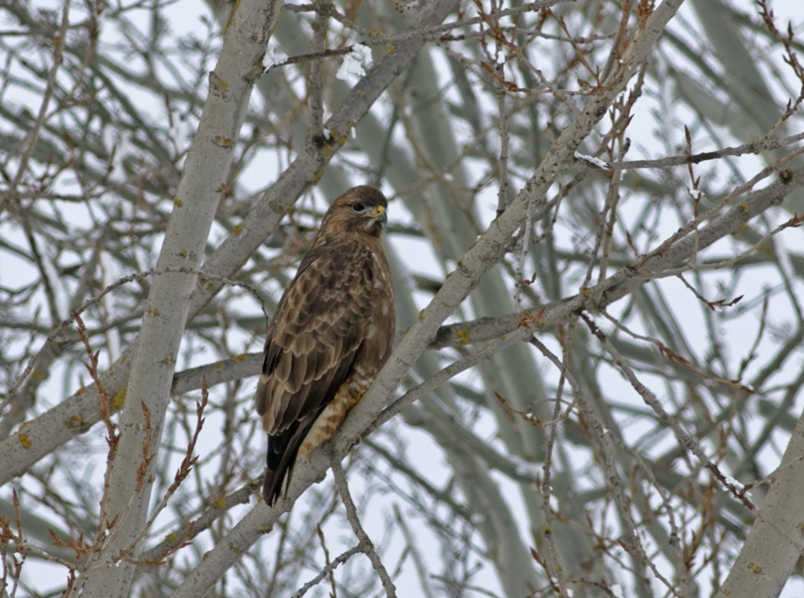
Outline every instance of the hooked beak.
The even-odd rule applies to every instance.
[[[386,225],[387,220],[386,208],[381,205],[377,205],[372,212],[365,215],[364,218],[375,220],[382,225]]]

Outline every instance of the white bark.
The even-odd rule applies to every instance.
[[[0,388],[0,512],[0,534],[17,544],[2,573],[10,595],[43,593],[37,560],[57,557],[71,592],[169,594],[240,593],[254,587],[275,596],[319,592],[375,594],[381,582],[408,595],[411,576],[425,576],[434,593],[522,595],[537,591],[590,598],[603,594],[697,596],[722,583],[745,539],[749,538],[723,592],[776,593],[802,582],[793,562],[801,546],[798,471],[803,323],[799,294],[804,265],[786,209],[804,187],[798,93],[804,73],[792,57],[784,8],[717,1],[715,13],[701,0],[662,30],[680,2],[579,3],[567,0],[506,4],[498,0],[284,5],[269,46],[292,57],[255,81],[252,99],[214,109],[236,91],[221,67],[207,108],[207,70],[235,34],[226,0],[202,0],[195,28],[176,27],[174,3],[120,6],[67,2],[61,15],[18,2],[0,3],[2,74],[0,119],[0,255]],[[251,405],[265,325],[329,198],[364,182],[380,184],[391,201],[387,242],[397,298],[398,354],[334,440],[295,472],[289,500],[276,510],[244,507],[257,493],[265,442]],[[124,434],[103,516],[112,528],[87,549],[96,532],[105,450],[97,391],[85,372],[97,350],[102,380]],[[361,530],[357,547],[329,483],[312,486],[347,452],[346,472],[355,498],[349,521]],[[356,42],[370,45],[376,65],[355,86],[335,78],[342,57]],[[68,314],[77,308],[86,324],[89,357]],[[150,416],[149,469],[143,469],[144,405]],[[115,565],[130,556],[139,559],[132,585]],[[769,478],[775,447],[789,443],[785,463]],[[203,376],[210,391],[207,406],[193,413]],[[246,35],[244,47],[256,56],[263,41]],[[265,160],[278,164],[279,178],[265,179]],[[7,277],[7,263],[24,265],[19,280]],[[232,126],[222,133],[209,124],[221,118]],[[184,153],[203,113],[193,152]],[[148,492],[159,506],[146,516]],[[743,498],[732,478],[752,489]]]
[[[645,29],[637,38],[629,59],[620,64],[608,81],[607,89],[589,99],[584,109],[563,132],[528,183],[501,217],[495,220],[458,263],[456,270],[449,275],[440,290],[404,337],[372,386],[339,429],[331,443],[332,454],[342,458],[353,444],[378,416],[404,376],[435,335],[440,325],[455,309],[478,283],[485,272],[502,257],[512,236],[525,220],[530,206],[544,204],[544,195],[563,165],[572,160],[576,148],[602,117],[657,41],[663,29],[681,5],[684,0],[667,0],[658,7],[647,21]],[[189,598],[201,595],[219,579],[262,534],[270,531],[276,520],[311,483],[324,477],[330,461],[324,450],[318,450],[311,459],[297,466],[287,498],[271,509],[261,502],[208,554],[202,566],[195,569],[173,594],[174,598]]]
[[[795,567],[804,552],[804,450],[804,416],[798,422],[781,461],[779,468],[768,476],[769,488],[749,534],[725,582],[716,594],[716,598],[773,598],[780,595]]]
[[[323,161],[328,161],[343,142],[350,123],[357,124],[379,95],[414,57],[424,43],[423,39],[414,37],[399,44],[397,49],[378,63],[352,91],[347,99],[325,125],[329,130],[342,133],[334,136],[332,151],[322,158],[312,141],[256,203],[243,220],[239,232],[228,237],[203,264],[203,271],[212,278],[195,289],[189,300],[188,318],[192,319],[221,287],[214,277],[228,278],[233,275],[273,230],[295,201],[319,177]],[[88,388],[70,397],[36,419],[26,423],[24,445],[15,434],[0,443],[0,486],[12,479],[57,447],[84,432],[100,420],[97,408],[98,394],[94,388]],[[132,346],[100,377],[106,390],[113,397],[122,398],[131,362]],[[454,8],[456,0],[443,0],[427,7],[411,30],[439,23]],[[190,263],[184,262],[181,267],[188,267]]]
[[[128,597],[136,566],[120,557],[136,555],[136,546],[147,520],[154,473],[152,460],[143,471],[144,453],[150,458],[160,450],[165,413],[169,400],[176,360],[197,278],[194,274],[171,272],[155,277],[142,325],[139,348],[134,358],[127,386],[125,403],[120,420],[120,441],[117,457],[112,464],[110,490],[97,534],[104,539],[102,549],[92,555],[75,590],[88,598]],[[225,183],[254,82],[262,73],[261,61],[281,7],[278,1],[243,0],[237,4],[225,34],[223,48],[215,70],[210,74],[208,96],[197,132],[185,164],[184,173],[176,193],[173,210],[156,269],[166,271],[184,268],[194,270],[199,267],[222,189]]]

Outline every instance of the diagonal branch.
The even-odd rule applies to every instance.
[[[191,272],[168,272],[154,279],[140,333],[139,349],[134,356],[128,384],[126,402],[120,418],[119,457],[111,464],[110,490],[103,518],[99,523],[98,534],[102,541],[100,550],[94,551],[71,593],[92,598],[123,597],[129,595],[135,569],[134,563],[120,560],[122,555],[135,551],[145,529],[153,482],[155,457],[160,450],[163,427],[177,355],[188,317],[190,296],[197,283],[197,276]],[[182,268],[196,269],[200,264],[225,181],[234,156],[234,142],[239,136],[254,83],[261,72],[261,60],[282,6],[278,1],[245,0],[237,4],[224,34],[224,42],[216,68],[209,76],[209,91],[196,135],[188,154],[157,264],[157,271],[167,271]]]
[[[229,237],[204,264],[204,271],[211,277],[230,278],[274,229],[292,204],[320,176],[323,165],[316,143],[311,141],[289,167],[265,193],[244,219],[238,233]],[[0,486],[19,475],[59,446],[87,430],[99,421],[97,393],[91,389],[82,389],[34,420],[26,423],[26,443],[22,444],[16,434],[0,442]],[[422,38],[411,38],[395,48],[395,52],[386,55],[358,84],[325,125],[330,132],[329,146],[322,159],[327,162],[345,142],[349,128],[359,122],[382,92],[410,62],[424,43]],[[123,352],[120,357],[100,378],[112,399],[113,406],[119,408],[126,399],[128,374],[139,343],[138,337]],[[426,6],[409,29],[414,30],[440,23],[455,6],[458,0],[440,0]],[[209,300],[223,285],[211,280],[201,288],[197,288],[189,301],[188,321],[195,317]]]
[[[497,218],[464,255],[439,291],[402,340],[366,395],[352,411],[333,438],[331,447],[337,455],[343,456],[380,413],[403,377],[434,337],[439,327],[479,282],[482,277],[505,253],[511,238],[530,215],[529,205],[538,206],[536,212],[541,213],[545,208],[545,195],[559,173],[572,163],[575,150],[584,138],[591,132],[655,45],[666,26],[684,0],[665,0],[647,19],[621,64],[596,92],[588,98],[586,105],[552,145],[552,151],[545,156],[536,171],[505,212]],[[310,461],[299,465],[287,496],[271,510],[262,501],[232,529],[207,556],[203,564],[188,575],[173,595],[178,598],[196,596],[216,582],[262,534],[269,532],[277,519],[310,484],[324,478],[329,462],[322,449],[313,454]]]

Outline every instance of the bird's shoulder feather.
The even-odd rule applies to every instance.
[[[359,242],[312,249],[305,257],[294,280],[290,283],[279,304],[267,337],[263,370],[256,396],[256,409],[262,417],[265,431],[270,434],[280,433],[304,415],[325,407],[348,374],[356,353],[365,338],[367,325],[366,320],[371,308],[373,279],[376,275],[371,248]]]

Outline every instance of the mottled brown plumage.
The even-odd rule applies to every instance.
[[[263,369],[256,392],[255,405],[268,437],[267,465],[262,493],[268,505],[273,505],[289,484],[296,458],[307,459],[314,448],[329,438],[354,404],[361,398],[390,354],[395,328],[395,311],[390,272],[380,239],[386,216],[387,200],[379,190],[369,186],[360,186],[347,191],[335,201],[325,215],[311,248],[302,261],[295,277],[283,294],[268,330]]]

